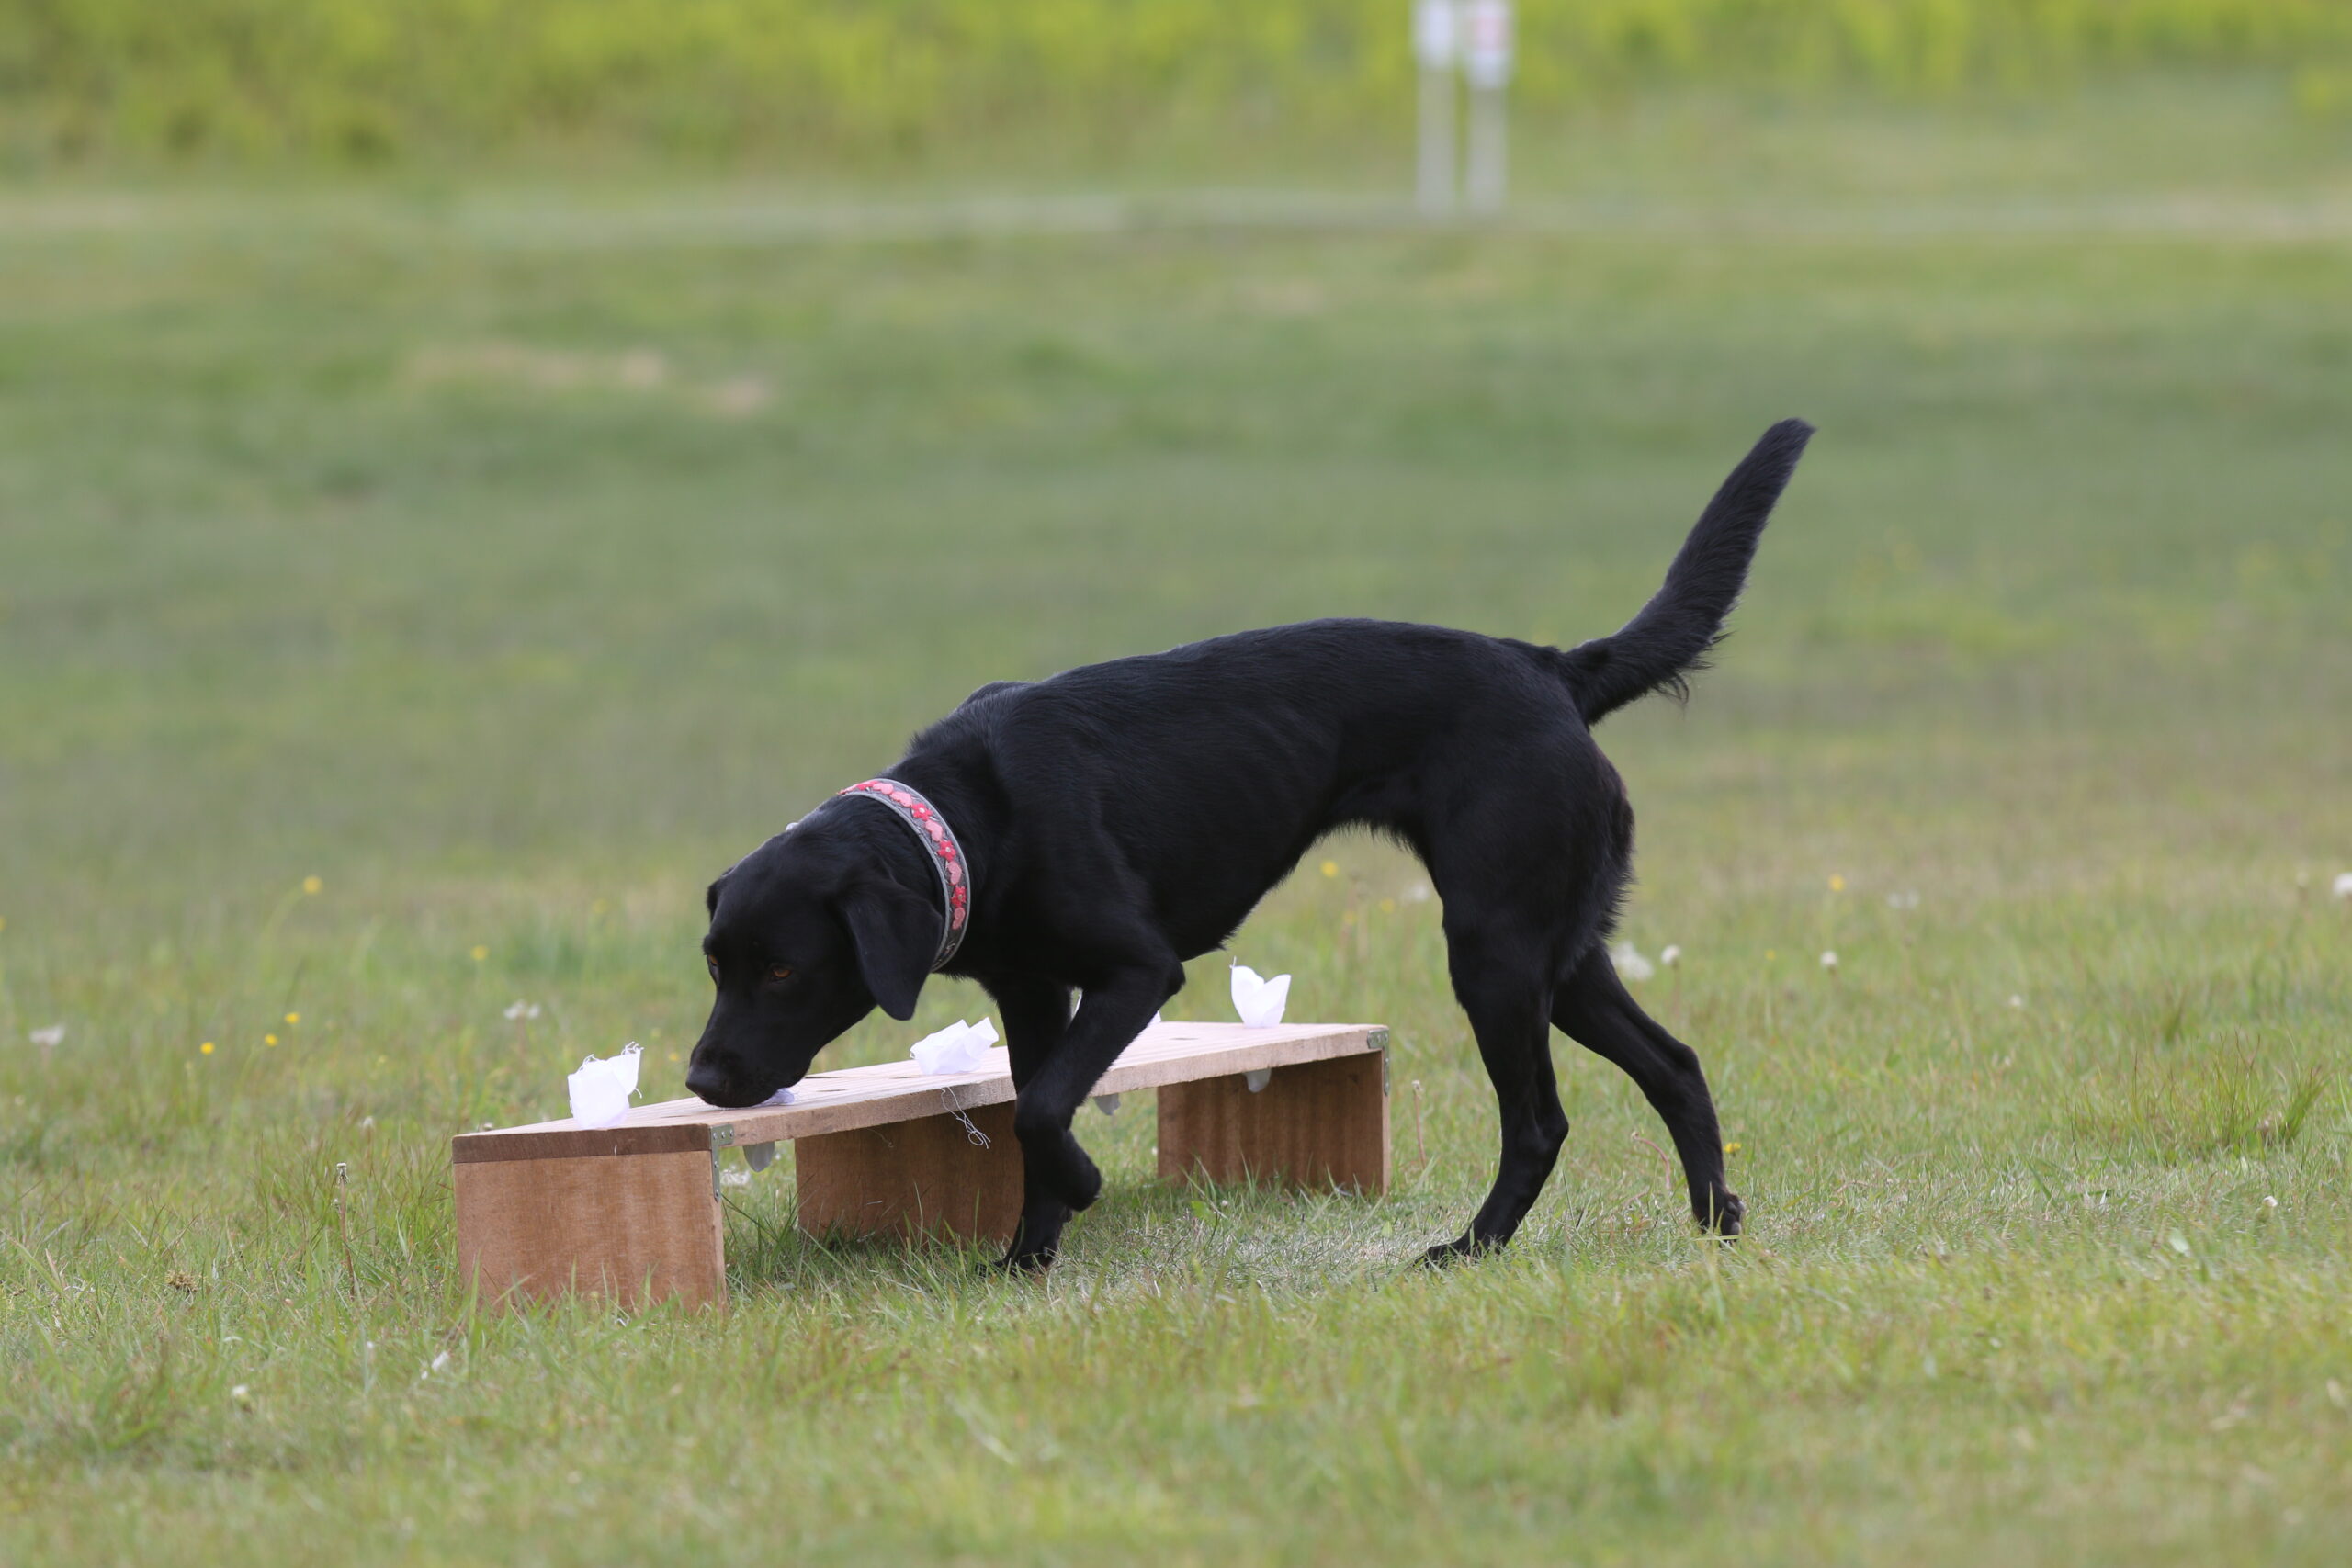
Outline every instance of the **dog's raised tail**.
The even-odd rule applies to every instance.
[[[1560,657],[1580,714],[1589,726],[1650,692],[1664,691],[1685,696],[1689,674],[1705,667],[1707,653],[1723,637],[1724,622],[1739,596],[1761,533],[1815,429],[1804,420],[1788,419],[1773,425],[1726,478],[1700,517],[1669,568],[1661,588],[1635,616],[1614,634],[1567,649]]]

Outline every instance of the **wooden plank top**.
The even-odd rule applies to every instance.
[[[693,1097],[632,1108],[617,1123],[600,1129],[584,1128],[570,1119],[457,1135],[452,1154],[456,1163],[661,1153],[752,1145],[881,1125],[1012,1100],[1007,1052],[991,1048],[987,1066],[967,1074],[926,1076],[911,1059],[808,1075],[797,1087],[792,1104],[736,1110],[715,1107]],[[1128,1046],[1091,1092],[1111,1094],[1385,1050],[1388,1030],[1373,1024],[1288,1023],[1261,1029],[1231,1022],[1163,1022],[1150,1026]]]

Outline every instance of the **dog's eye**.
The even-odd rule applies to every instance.
[[[712,979],[716,982],[720,978],[719,967],[715,958],[706,955],[706,965]]]
[[[795,972],[788,966],[773,966],[769,972],[769,980],[778,982],[789,979]]]

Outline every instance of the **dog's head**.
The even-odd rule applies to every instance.
[[[938,904],[891,878],[859,823],[830,812],[766,842],[712,883],[706,897],[711,922],[702,948],[717,990],[714,1005],[685,1076],[688,1089],[714,1106],[750,1107],[800,1081],[818,1052],[878,1005],[894,1019],[910,1019],[940,941]]]

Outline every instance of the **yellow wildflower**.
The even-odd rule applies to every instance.
[[[322,890],[323,884],[320,877],[314,874],[304,877],[301,886],[302,891],[307,895],[316,895]]]
[[[199,1047],[200,1055],[209,1055],[214,1054],[215,1050],[214,1043],[208,1041],[202,1043]]]

